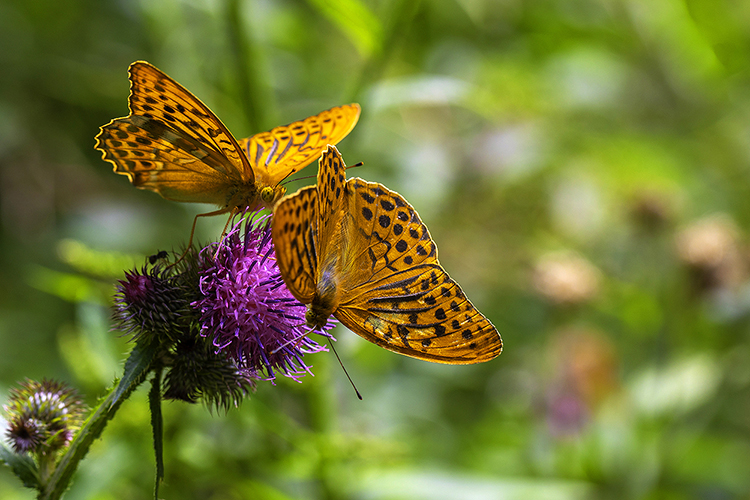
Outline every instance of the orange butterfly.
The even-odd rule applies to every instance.
[[[279,269],[288,288],[299,301],[308,305],[306,320],[309,326],[320,329],[331,314],[352,331],[381,347],[409,356],[429,361],[453,364],[467,364],[487,361],[502,353],[502,340],[494,326],[468,300],[458,284],[452,280],[438,262],[436,246],[414,208],[400,195],[377,183],[370,183],[358,178],[346,179],[344,162],[336,148],[330,145],[320,159],[317,186],[305,187],[279,201],[275,207],[272,222],[272,233]]]
[[[360,115],[360,107],[356,104],[335,107],[314,116],[258,134],[238,142],[214,113],[193,94],[154,66],[144,61],[136,61],[129,68],[131,87],[129,102],[130,115],[116,119],[101,127],[94,146],[103,153],[103,159],[113,164],[115,173],[126,175],[135,187],[155,191],[168,200],[217,204],[220,209],[207,215],[241,211],[246,208],[271,207],[286,191],[280,182],[319,157],[326,145],[340,141],[353,129]]]

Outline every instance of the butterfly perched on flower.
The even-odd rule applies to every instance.
[[[384,348],[409,356],[429,361],[453,364],[469,364],[490,360],[502,352],[502,339],[492,323],[473,306],[456,282],[452,280],[438,262],[436,246],[414,208],[400,195],[382,185],[357,178],[346,180],[345,163],[335,146],[328,146],[320,160],[316,186],[309,186],[281,199],[274,208],[272,233],[279,270],[288,288],[297,300],[308,305],[305,322],[313,328],[322,328],[331,314],[356,334]]]
[[[129,102],[130,115],[115,119],[102,127],[96,138],[96,148],[103,153],[103,159],[113,164],[115,173],[126,175],[135,187],[155,191],[168,200],[216,204],[220,209],[209,215],[253,209],[262,206],[269,208],[284,195],[285,189],[280,182],[319,157],[325,147],[342,139],[353,129],[359,117],[360,107],[356,104],[335,107],[314,116],[237,141],[216,115],[192,93],[154,66],[144,61],[136,61],[128,68],[131,87]]]

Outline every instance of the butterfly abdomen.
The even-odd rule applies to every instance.
[[[316,291],[306,313],[306,320],[309,326],[316,328],[320,328],[325,325],[328,319],[338,305],[339,301],[339,288],[335,273],[330,270],[323,270],[316,286]]]

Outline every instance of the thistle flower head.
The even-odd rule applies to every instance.
[[[134,339],[145,338],[149,340],[160,336],[170,340],[175,340],[183,334],[192,313],[190,302],[193,298],[181,274],[175,274],[171,269],[157,265],[150,268],[145,267],[126,272],[124,281],[120,279],[115,296],[115,320],[119,329],[133,334]]]
[[[278,371],[294,379],[310,370],[302,359],[304,354],[327,350],[307,336],[308,330],[305,325],[305,306],[298,302],[287,289],[278,271],[268,217],[249,217],[243,234],[241,230],[242,223],[236,225],[218,245],[205,248],[200,257],[201,272],[200,287],[202,298],[192,304],[200,311],[201,335],[210,339],[218,352],[225,352],[253,378],[274,380]],[[330,328],[334,325],[331,321],[323,330],[323,335]]]
[[[251,214],[246,223],[238,222],[221,242],[209,245],[199,252],[191,249],[175,264],[164,266],[163,252],[152,256],[145,267],[128,272],[117,288],[115,317],[122,329],[132,333],[136,342],[154,343],[159,351],[157,358],[166,372],[164,398],[194,403],[199,400],[218,409],[236,405],[253,390],[258,380],[274,380],[277,372],[296,379],[311,369],[303,360],[303,355],[326,349],[309,338],[304,316],[306,309],[288,291],[278,271],[268,218]],[[325,332],[335,324],[331,322],[319,333],[331,337]]]
[[[164,399],[177,400],[194,403],[202,399],[207,406],[226,411],[232,406],[238,406],[242,399],[254,390],[256,381],[247,371],[238,367],[237,363],[224,352],[216,352],[210,342],[199,336],[193,338],[186,338],[179,341],[175,345],[173,361],[164,381],[165,386]]]
[[[11,389],[8,402],[3,408],[9,417],[9,426],[6,435],[15,451],[19,453],[28,452],[45,454],[56,451],[69,443],[80,425],[86,408],[75,391],[64,384],[53,380],[43,379],[42,382],[27,380],[21,383],[20,387]]]

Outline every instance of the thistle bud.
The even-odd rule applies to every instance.
[[[67,445],[72,439],[81,424],[86,408],[75,391],[61,382],[45,379],[40,382],[26,379],[18,388],[11,389],[8,402],[3,408],[8,415],[9,426],[6,435],[14,450],[19,453],[50,454]]]

